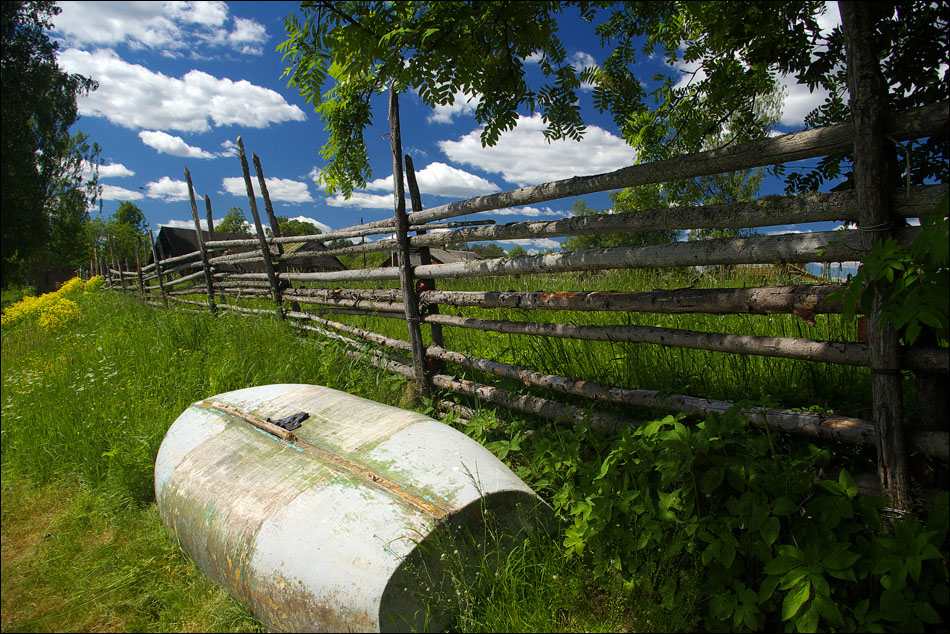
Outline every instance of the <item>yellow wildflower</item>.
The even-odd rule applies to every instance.
[[[79,307],[77,303],[71,300],[60,297],[54,302],[46,307],[40,315],[38,320],[40,325],[48,331],[53,331],[61,328],[70,322],[79,319],[80,315]]]
[[[102,287],[104,283],[103,276],[97,275],[88,280],[85,284],[85,292],[90,292],[95,291]]]
[[[62,285],[57,292],[61,297],[67,297],[82,292],[84,285],[83,281],[78,277],[73,277]]]

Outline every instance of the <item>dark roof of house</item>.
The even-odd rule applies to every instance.
[[[433,264],[444,264],[462,261],[483,259],[479,254],[469,251],[449,250],[430,247],[430,256]],[[392,252],[387,260],[383,262],[382,267],[386,267],[395,266],[397,261],[395,252]],[[410,262],[412,266],[417,266],[421,265],[421,256],[417,253],[410,253]]]
[[[156,239],[160,257],[164,259],[193,253],[199,249],[196,232],[192,229],[187,229],[162,226]],[[347,269],[336,256],[328,255],[326,256],[312,256],[291,264],[295,269],[335,271]],[[290,243],[284,245],[284,253],[292,253],[298,251],[324,251],[326,247],[316,240],[311,242]],[[263,263],[257,263],[241,263],[237,265],[215,265],[216,269],[228,271],[264,272]],[[213,240],[240,240],[253,239],[253,235],[242,233],[213,231]],[[226,252],[230,254],[249,253],[259,253],[260,246],[229,247]],[[202,230],[202,237],[205,242],[211,241],[211,236],[208,231]],[[201,256],[195,255],[194,260],[199,260]],[[217,252],[217,256],[224,252]]]
[[[346,270],[347,267],[335,256],[331,255],[312,255],[299,260],[289,262],[288,265],[293,268],[326,271],[333,271]],[[327,246],[316,240],[311,241],[288,243],[283,244],[283,248],[284,254],[292,254],[300,252],[317,251],[325,251]]]
[[[160,257],[164,259],[175,257],[198,251],[199,247],[195,230],[189,229],[162,226],[156,239]],[[212,234],[215,240],[225,240],[248,239],[254,237],[248,234],[216,231]],[[235,253],[251,252],[259,247],[237,247],[230,249]],[[202,237],[204,242],[211,241],[211,235],[208,231],[202,230]]]

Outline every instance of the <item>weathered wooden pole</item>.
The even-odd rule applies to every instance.
[[[417,386],[421,395],[427,396],[431,393],[425,370],[425,352],[421,337],[419,303],[414,283],[412,266],[410,257],[409,226],[405,203],[405,196],[403,180],[401,134],[400,129],[398,95],[391,87],[389,105],[390,139],[393,160],[396,234],[400,282],[404,300],[409,341],[411,348],[413,367]]]
[[[156,246],[156,242],[151,228],[149,228],[150,247],[152,251],[158,285],[166,308],[168,308],[169,302],[164,288],[163,275],[159,255]]]
[[[876,30],[871,13],[874,9],[870,4],[858,2],[838,2],[845,42],[847,70],[854,143],[854,179],[860,216],[858,225],[863,234],[864,248],[869,249],[889,236],[893,224],[889,205],[892,176],[885,147],[887,88],[872,41]],[[870,313],[867,317],[873,406],[879,474],[882,490],[890,499],[892,507],[899,511],[908,511],[911,507],[902,412],[902,395],[898,337],[893,327],[881,321],[884,308],[882,293],[875,292]]]
[[[139,251],[142,245],[141,237],[139,238],[135,250],[136,269],[139,288],[139,292],[144,299],[146,293]]]
[[[208,225],[209,241],[214,241],[214,236],[213,234],[214,230],[212,214],[212,208],[210,198],[207,193],[205,196],[206,215],[207,225]]]
[[[277,276],[273,264],[271,255],[260,219],[253,188],[247,159],[242,138],[238,136],[237,140],[240,160],[251,212],[254,222],[262,254],[265,269],[271,287],[273,299],[277,308],[277,313],[280,319],[284,319],[281,295]]]
[[[184,172],[188,189],[193,219],[196,231],[196,235],[206,283],[209,310],[214,313],[216,310],[214,299],[213,282],[213,275],[205,246],[199,219],[198,214],[194,190],[189,170],[185,167]]]
[[[147,266],[148,250],[147,250],[141,237],[138,238],[139,247],[142,252],[142,256],[141,260],[143,264],[143,266]],[[153,288],[153,285],[147,282],[146,281],[145,285],[145,292],[147,296],[150,296]],[[144,275],[144,269],[142,273]]]
[[[110,253],[112,262],[112,266],[118,273],[120,289],[124,294],[125,291],[124,281],[121,268],[115,255],[114,240],[110,235]],[[112,286],[112,274],[110,269],[110,286]]]
[[[266,212],[271,228],[273,237],[278,238],[282,237],[278,219],[273,209],[266,183],[262,170],[260,160],[256,153],[252,153],[252,157],[261,190]],[[284,262],[278,261],[276,268],[276,272],[280,281],[281,288],[279,289],[282,294],[284,287],[292,289],[292,284],[279,276],[284,272]],[[279,242],[276,244],[278,257],[284,255],[283,245]],[[291,306],[292,310],[299,311],[301,307],[294,301]]]
[[[422,211],[421,193],[418,186],[412,158],[407,154],[405,158],[406,176],[413,213]],[[438,358],[426,357],[427,371],[431,374],[440,374],[445,372],[445,363]],[[444,347],[444,339],[441,324],[430,324],[432,344],[440,347]],[[416,285],[417,292],[436,291],[435,279],[419,279]],[[421,266],[432,264],[430,247],[422,245],[419,249]],[[438,304],[432,304],[428,306],[427,315],[439,314]],[[415,232],[417,236],[426,234],[426,230],[420,229]],[[423,310],[420,305],[420,315]]]

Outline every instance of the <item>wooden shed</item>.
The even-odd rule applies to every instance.
[[[195,230],[162,226],[156,239],[159,256],[163,259],[194,253],[200,249]],[[330,255],[322,256],[314,255],[288,265],[292,270],[300,272],[337,271],[347,269],[337,257]],[[262,262],[254,263],[220,264],[215,265],[215,270],[223,272],[265,272]],[[314,241],[284,244],[284,254],[297,252],[327,250],[322,243]],[[254,239],[252,235],[242,233],[213,231],[213,240],[241,240]],[[260,254],[260,247],[256,246],[232,247],[222,252],[216,252],[215,255],[248,253],[249,254]],[[202,238],[206,243],[212,239],[209,232],[202,230]],[[194,255],[194,262],[200,261],[200,256]],[[276,255],[276,246],[271,246],[272,253]]]
[[[449,250],[438,248],[430,248],[430,256],[433,264],[444,264],[462,261],[484,259],[476,253],[468,251]],[[396,252],[392,252],[388,258],[380,265],[383,267],[397,266],[397,259]],[[417,266],[421,265],[421,256],[417,253],[410,254],[410,262],[412,266]]]

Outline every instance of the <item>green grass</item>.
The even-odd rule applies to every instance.
[[[83,316],[74,328],[50,335],[29,322],[2,329],[3,630],[44,631],[78,630],[177,631],[249,630],[259,627],[246,610],[215,589],[166,536],[154,506],[153,466],[159,444],[171,423],[191,403],[206,396],[252,385],[286,382],[322,384],[393,404],[405,404],[404,380],[346,359],[332,345],[301,339],[290,327],[275,320],[206,315],[149,308],[126,296],[105,292],[80,298]],[[50,522],[33,522],[37,511]]]
[[[149,307],[129,296],[104,291],[79,298],[83,317],[70,328],[52,335],[27,322],[2,328],[2,429],[3,631],[105,630],[118,631],[253,631],[261,627],[252,616],[204,577],[162,528],[154,503],[153,468],[156,453],[167,428],[189,404],[210,395],[254,385],[287,382],[326,385],[381,402],[433,411],[413,403],[405,380],[348,358],[336,343],[302,336],[277,318],[221,315]],[[446,608],[454,615],[453,631],[663,631],[696,629],[708,599],[694,583],[699,563],[693,559],[672,560],[662,553],[642,553],[641,571],[651,583],[630,585],[618,574],[593,574],[583,558],[562,548],[572,517],[562,515],[557,536],[531,538],[509,550],[485,558],[474,576],[460,576],[452,591],[427,597],[433,609]],[[756,372],[771,371],[771,381],[788,381],[794,370],[765,370],[748,362],[722,361],[731,355],[705,355],[647,346],[578,345],[462,331],[450,335],[449,347],[570,375],[595,376],[599,380],[689,393],[676,379],[693,380],[696,389],[719,385],[721,394],[739,397],[769,383],[756,383]],[[478,406],[479,413],[464,430],[501,456],[544,497],[570,493],[579,459],[599,464],[611,446],[574,447],[579,434]],[[820,367],[813,380],[774,386],[774,392],[796,397],[799,405],[825,398],[835,406],[834,390],[859,403],[866,386],[844,388],[850,374]],[[794,320],[745,319],[755,334],[793,332]],[[405,322],[352,316],[349,322],[379,329],[404,339]],[[537,445],[569,457],[563,469],[538,464],[532,452]],[[583,286],[629,290],[633,277],[602,275]],[[545,287],[539,277],[501,280],[507,288],[529,290]],[[860,465],[867,455],[852,449],[835,448],[836,460]],[[824,334],[851,336],[848,325],[829,319]],[[646,274],[633,280],[647,288],[661,279]],[[674,605],[662,590],[671,582],[678,588]],[[577,278],[562,276],[564,288],[579,288]],[[573,314],[605,321],[618,316]],[[545,314],[551,320],[570,318],[565,314]],[[671,526],[670,538],[686,539]],[[512,310],[509,318],[526,318]]]
[[[646,344],[583,341],[507,334],[448,327],[443,328],[447,348],[548,373],[624,387],[649,389],[731,401],[764,399],[778,407],[818,407],[851,416],[864,416],[871,399],[868,369],[785,359],[712,352]],[[645,325],[687,330],[779,337],[799,337],[829,341],[857,341],[856,323],[835,315],[817,315],[815,327],[792,315],[735,315],[626,313],[441,307],[441,313],[500,320],[548,322],[582,325]],[[550,291],[603,290],[638,291],[658,289],[736,287],[807,283],[799,273],[777,272],[768,277],[722,270],[699,276],[693,269],[675,271],[619,270],[585,274],[528,275],[478,279],[437,280],[438,289],[467,291],[476,290]],[[328,318],[403,340],[408,339],[404,320],[383,317],[332,315]],[[476,379],[488,377],[455,367],[450,372]],[[429,326],[423,325],[423,339],[430,342]],[[257,301],[255,307],[273,306]],[[517,383],[501,384],[516,389]]]

